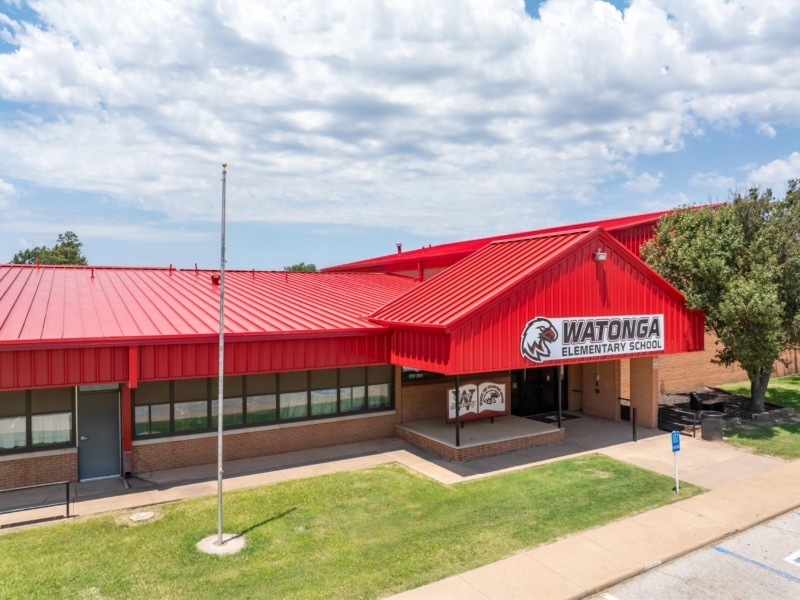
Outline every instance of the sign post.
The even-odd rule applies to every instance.
[[[675,488],[676,494],[679,493],[679,484],[678,467],[677,454],[680,450],[680,433],[677,431],[673,431],[671,434],[672,448],[674,458],[675,476]]]

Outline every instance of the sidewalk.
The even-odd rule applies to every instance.
[[[800,506],[800,461],[786,462],[741,452],[719,442],[708,442],[682,436],[679,456],[679,479],[708,488],[709,492],[541,546],[485,566],[393,597],[399,600],[462,599],[578,598],[590,595],[634,575]],[[645,429],[641,441],[631,443],[627,426],[585,418],[568,422],[565,444],[536,448],[467,463],[450,463],[394,438],[225,463],[224,491],[396,462],[447,485],[588,453],[601,453],[672,477],[675,473],[669,434]],[[73,509],[75,516],[138,508],[217,492],[216,464],[152,473],[145,478],[103,480],[78,484]],[[0,527],[17,522],[63,515],[63,507],[0,515]]]

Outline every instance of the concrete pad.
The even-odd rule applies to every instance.
[[[487,600],[489,597],[477,590],[460,576],[455,576],[392,596],[391,599],[402,600],[451,600],[456,597],[462,600]]]
[[[585,595],[586,590],[537,561],[520,554],[465,573],[460,576],[488,598],[495,600],[507,600],[539,598],[571,598]]]
[[[222,533],[222,545],[217,544],[219,536],[216,534],[205,537],[196,544],[198,550],[207,554],[218,555],[224,555],[237,553],[244,548],[246,541],[244,537],[237,534]]]
[[[640,569],[633,565],[628,558],[581,535],[575,535],[551,544],[533,549],[524,553],[526,557],[533,559],[585,590],[595,592],[636,574]]]

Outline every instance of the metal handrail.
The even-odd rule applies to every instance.
[[[41,508],[47,508],[64,504],[66,508],[66,513],[65,518],[69,518],[70,514],[69,502],[70,502],[70,481],[61,481],[50,483],[19,487],[0,490],[0,494],[4,493],[8,493],[61,485],[65,485],[65,495],[63,501],[53,502],[45,504],[38,504],[10,509],[4,509],[0,508],[0,514],[8,514]]]

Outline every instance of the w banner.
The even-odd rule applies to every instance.
[[[498,416],[503,416],[507,414],[505,384],[486,382],[478,385],[468,384],[459,387],[459,420],[463,421],[480,419]],[[448,389],[448,410],[447,423],[453,423],[456,419],[456,389]]]
[[[557,360],[608,356],[646,352],[664,352],[664,315],[658,314],[599,317],[561,318],[537,317],[526,324],[522,334],[520,349],[523,356],[536,363]]]

